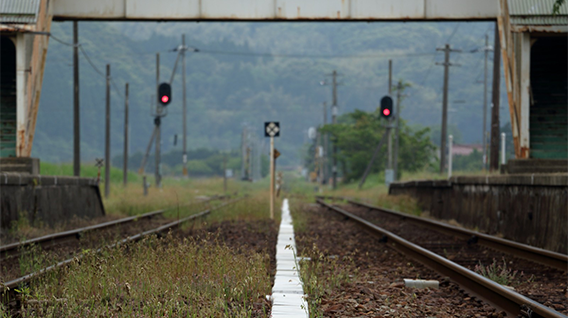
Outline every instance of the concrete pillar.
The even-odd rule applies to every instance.
[[[530,150],[530,132],[529,128],[530,120],[530,107],[531,103],[530,88],[530,52],[531,46],[529,33],[523,33],[520,37],[521,41],[520,46],[521,50],[520,78],[520,116],[519,120],[520,124],[520,137],[519,141],[521,158],[529,158]]]
[[[25,130],[26,106],[26,51],[25,34],[19,33],[16,38],[16,94],[17,98],[16,107],[16,118],[17,122],[16,133],[16,156],[21,158],[23,150],[25,147]]]

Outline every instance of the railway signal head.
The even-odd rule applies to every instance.
[[[169,104],[171,100],[171,87],[169,83],[161,83],[158,88],[158,101],[160,105],[165,106]]]
[[[391,97],[387,95],[382,98],[380,103],[380,107],[381,117],[388,119],[392,118],[393,110],[393,101]]]

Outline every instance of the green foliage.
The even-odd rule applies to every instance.
[[[385,122],[380,119],[377,111],[371,113],[359,110],[355,110],[354,112],[341,116],[337,124],[324,126],[321,131],[331,133],[331,140],[336,142],[339,151],[337,160],[348,169],[343,172],[345,182],[355,179],[359,179],[363,174],[377,145],[386,131]],[[399,147],[399,171],[417,171],[429,166],[434,155],[435,148],[429,137],[429,128],[414,130],[407,126],[405,121],[401,120]],[[385,169],[386,163],[386,142],[378,155],[372,168],[371,173],[377,173]]]
[[[223,171],[224,159],[226,156],[227,162],[226,169],[232,169],[235,176],[239,176],[241,167],[241,156],[239,151],[233,150],[229,152],[224,152],[216,149],[201,148],[193,150],[189,150],[187,153],[188,160],[187,165],[189,175],[195,177],[200,177],[223,176]],[[163,175],[181,175],[183,170],[182,162],[183,158],[183,154],[181,150],[172,150],[163,154],[161,161]],[[129,169],[136,170],[140,168],[143,157],[142,152],[137,152],[129,157]],[[145,170],[148,173],[153,173],[155,169],[155,155],[150,155],[147,160]],[[261,159],[261,172],[263,177],[267,175],[269,167],[268,157],[262,154]],[[123,156],[119,155],[113,158],[113,165],[118,166],[122,166]]]
[[[40,162],[40,171],[41,175],[56,176],[73,176],[73,165],[64,163],[65,164],[57,164],[45,162]],[[97,178],[98,172],[98,168],[93,165],[88,165],[82,164],[80,169],[81,177],[93,178]],[[111,183],[118,183],[123,181],[122,163],[120,166],[115,167],[111,167],[110,174],[110,179]],[[141,182],[141,177],[137,174],[129,170],[128,174],[128,178],[129,182]],[[104,167],[100,168],[101,175],[101,179],[105,178],[104,177]]]
[[[476,149],[474,149],[472,153],[468,155],[457,155],[453,157],[453,170],[458,171],[465,171],[469,172],[478,171],[482,170],[483,166],[482,164],[483,154]]]
[[[565,0],[556,0],[554,4],[553,3],[552,13],[555,15],[559,13],[560,12],[560,8],[565,2]]]

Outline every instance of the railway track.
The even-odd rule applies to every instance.
[[[0,293],[2,303],[9,305],[11,303],[18,302],[18,293],[16,289],[30,284],[33,280],[38,278],[45,274],[78,260],[83,257],[82,254],[77,254],[70,258],[50,266],[44,268],[36,272],[5,282],[0,282]],[[98,253],[107,248],[113,248],[125,244],[138,241],[150,235],[161,235],[161,234],[169,231],[178,229],[181,225],[189,221],[203,217],[209,214],[213,211],[217,210],[244,199],[244,196],[224,203],[220,205],[180,219],[160,226],[152,229],[141,232],[118,241],[112,244],[97,249],[93,252]],[[157,212],[164,212],[160,210],[146,214],[153,216],[157,215]],[[132,221],[124,221],[128,222]],[[75,231],[67,231],[71,232]]]
[[[346,218],[354,221],[378,237],[380,241],[427,266],[444,276],[448,277],[458,284],[469,293],[483,299],[494,307],[504,311],[509,315],[515,317],[567,317],[553,309],[488,279],[467,268],[445,258],[426,248],[422,247],[376,225],[365,219],[338,207],[329,204],[318,198],[317,203],[342,215]],[[408,215],[395,212],[395,216],[399,218],[414,219]],[[531,250],[525,248],[522,253],[526,257]],[[367,205],[358,205],[366,209],[377,208]],[[450,231],[446,224],[435,222],[444,225],[443,231]],[[507,244],[509,250],[516,244]],[[467,235],[468,241],[473,236]]]
[[[133,216],[99,224],[56,233],[23,241],[0,246],[0,262],[6,261],[7,259],[16,257],[29,248],[34,245],[41,246],[42,249],[46,249],[59,244],[72,240],[80,240],[88,233],[95,231],[105,230],[119,226],[130,224],[138,221],[151,219],[162,215],[166,212],[175,208],[169,208],[150,212],[140,215]],[[191,203],[179,207],[183,207],[199,203],[206,203],[214,200],[226,198],[228,196],[214,196],[209,199]]]

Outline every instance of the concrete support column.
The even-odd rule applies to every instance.
[[[25,122],[27,117],[26,108],[27,102],[26,85],[27,81],[26,66],[27,65],[26,60],[27,55],[26,35],[22,33],[18,33],[16,39],[16,94],[17,98],[16,107],[16,123],[17,121],[16,130],[16,157],[22,157],[25,150],[25,130],[26,132]]]
[[[530,152],[530,133],[529,129],[530,119],[530,107],[531,103],[530,88],[530,59],[531,41],[529,33],[522,33],[520,47],[521,47],[520,58],[521,63],[520,68],[520,137],[519,141],[520,147],[521,158],[529,158]]]

